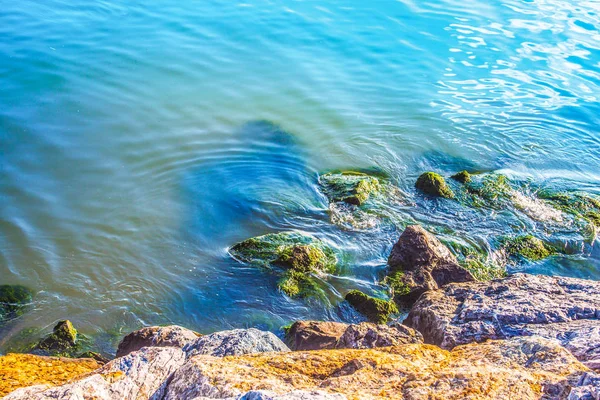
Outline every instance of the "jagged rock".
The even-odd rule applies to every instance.
[[[296,321],[289,329],[286,334],[286,340],[292,350],[309,350],[330,349],[335,348],[339,339],[345,332],[349,325],[344,323],[336,322],[312,321]]]
[[[77,339],[78,333],[71,322],[68,320],[64,320],[58,322],[53,329],[53,333],[47,336],[47,337],[40,341],[35,350],[37,350],[51,354],[59,354],[75,348],[77,345]]]
[[[210,355],[220,357],[265,352],[285,352],[290,350],[279,338],[272,333],[251,328],[249,329],[240,329],[218,332],[200,337],[193,342],[185,346],[184,350],[189,356],[202,355]]]
[[[188,329],[175,325],[161,327],[157,326],[147,327],[141,329],[133,332],[124,337],[118,346],[116,356],[121,357],[145,347],[174,347],[183,348],[184,346],[193,342],[201,335]]]
[[[55,385],[60,385],[70,380],[86,374],[100,367],[100,364],[93,360],[89,359],[76,359],[40,356],[29,354],[16,354],[12,353],[0,357],[0,397],[5,395],[21,387],[26,387],[30,385],[36,385],[34,390],[37,391],[47,388],[48,384]],[[23,395],[22,399],[28,399],[31,397]],[[23,390],[24,394],[31,390]]]
[[[365,316],[369,321],[380,324],[384,324],[390,319],[390,315],[398,312],[396,305],[391,301],[381,299],[366,295],[366,294],[358,290],[353,290],[346,294],[345,299],[354,309]]]
[[[583,374],[589,370],[556,342],[537,337],[529,337],[460,346],[450,352],[431,345],[414,344],[365,350],[330,350],[261,354],[220,358],[205,356],[194,356],[174,374],[165,391],[164,400],[212,398],[223,399],[238,399],[247,391],[260,390],[282,395],[298,390],[309,391],[317,388],[323,392],[342,395],[352,399],[395,399],[428,400],[433,398],[482,400],[487,399],[564,399]]]
[[[340,394],[331,394],[321,391],[316,390],[314,391],[295,391],[285,394],[279,395],[275,393],[267,391],[251,391],[239,396],[230,398],[227,400],[347,400],[347,398]],[[194,400],[208,399],[205,397],[200,398],[195,398]]]
[[[88,399],[105,400],[118,400],[159,399],[162,395],[167,378],[183,365],[185,360],[185,353],[180,349],[172,347],[145,347],[124,357],[113,360],[92,374],[74,382],[60,386],[49,388],[40,385],[37,391],[31,388],[18,390],[5,397],[6,400]]]
[[[600,399],[600,375],[593,373],[584,373],[575,387],[571,391],[568,397],[568,400],[596,400]]]
[[[452,348],[457,345],[489,339],[503,339],[518,336],[540,335],[549,338],[557,339],[581,361],[597,368],[600,358],[600,282],[580,279],[523,274],[516,274],[509,277],[488,282],[474,282],[448,285],[442,289],[425,293],[412,308],[404,324],[416,329],[422,333],[426,342],[438,345],[444,348]]]
[[[312,321],[298,321],[291,326],[287,333],[286,338],[293,350],[298,351],[343,348],[353,348],[357,349],[390,346],[411,343],[422,343],[422,335],[416,331],[400,324],[386,325],[377,325],[365,322],[358,324],[348,324],[336,322]]]
[[[459,265],[458,261],[448,248],[433,235],[417,224],[406,228],[393,248],[388,259],[389,272],[387,282],[393,289],[395,299],[408,303],[414,302],[423,292],[439,288],[451,282],[465,282],[474,280],[471,273]]]

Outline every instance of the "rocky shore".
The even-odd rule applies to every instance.
[[[316,399],[541,399],[600,400],[600,282],[589,280],[518,273],[510,275],[473,249],[447,244],[421,225],[406,226],[388,257],[386,274],[381,283],[389,289],[388,296],[352,290],[344,294],[344,302],[365,320],[354,324],[330,321],[296,321],[280,336],[255,329],[238,329],[202,335],[180,326],[145,327],[122,338],[114,359],[109,360],[94,352],[84,352],[76,328],[68,321],[59,321],[51,334],[22,348],[31,354],[10,354],[0,357],[0,393],[7,399],[223,399],[272,400]],[[276,232],[245,240],[230,247],[230,255],[238,262],[266,269],[279,276],[278,287],[287,297],[324,299],[321,277],[338,273],[341,255],[322,240],[300,232]],[[401,198],[401,194],[383,176],[372,176],[362,172],[345,171],[322,174],[319,184],[330,202],[331,221],[345,229],[368,229],[375,218],[386,216],[380,199]],[[477,178],[465,171],[452,176],[452,183],[432,172],[421,175],[415,186],[424,194],[479,207],[501,208],[514,199],[509,180],[495,174]],[[544,205],[571,216],[582,233],[597,229],[600,204],[596,198],[578,194],[545,194]],[[504,259],[539,260],[559,253],[563,250],[537,237],[528,234],[498,239]],[[1,317],[18,315],[32,296],[24,287],[0,286]],[[399,317],[401,309],[409,311],[405,319]]]

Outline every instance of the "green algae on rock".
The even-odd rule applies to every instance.
[[[523,235],[521,236],[501,239],[502,247],[508,256],[513,257],[521,257],[531,261],[536,261],[544,259],[556,253],[556,249],[542,240],[531,235]]]
[[[26,307],[33,300],[33,292],[27,287],[20,285],[0,285],[0,323],[22,315]]]
[[[399,313],[394,301],[388,301],[369,296],[358,290],[353,290],[346,294],[345,299],[354,309],[365,316],[371,322],[379,324],[384,324],[388,322],[391,314]]]
[[[451,199],[455,197],[454,193],[446,183],[444,178],[440,175],[434,172],[425,172],[419,176],[415,184],[416,188],[426,194],[439,197],[447,198]]]
[[[463,184],[468,183],[472,181],[471,175],[468,171],[464,170],[463,170],[451,176],[451,178]]]
[[[323,293],[312,274],[332,273],[336,271],[337,258],[333,250],[321,241],[311,236],[295,232],[284,232],[282,233],[274,233],[248,239],[233,246],[230,251],[233,257],[243,262],[271,268],[278,267],[284,270],[283,275],[278,284],[279,288],[290,297],[304,297],[319,296]]]
[[[350,204],[359,206],[365,203],[369,198],[371,194],[380,191],[381,187],[379,179],[373,176],[368,175],[364,173],[353,171],[342,171],[338,172],[327,173],[320,176],[319,183],[323,191],[331,202],[344,202]]]
[[[452,252],[456,257],[460,265],[471,273],[477,281],[487,281],[500,278],[507,276],[507,272],[504,263],[501,264],[495,261],[486,250],[482,249],[478,246],[468,243],[469,244],[456,240],[449,240],[447,239],[442,241]]]
[[[472,181],[467,184],[466,188],[469,193],[478,197],[485,202],[493,206],[501,205],[503,201],[507,201],[512,195],[514,191],[510,184],[509,180],[505,175],[497,174],[488,174],[478,181]],[[474,205],[479,206],[485,205],[480,202],[475,201]]]
[[[559,210],[577,217],[598,228],[600,228],[600,199],[586,193],[576,192],[562,192],[540,191],[538,197],[547,201]]]
[[[398,297],[405,296],[409,294],[411,290],[410,286],[402,279],[404,275],[404,271],[399,270],[392,272],[386,276],[382,283],[388,286],[390,290],[392,298]]]
[[[37,349],[48,352],[52,354],[60,354],[68,351],[77,346],[77,341],[78,333],[71,322],[68,320],[64,320],[58,322],[54,328],[52,333],[41,341],[39,343],[36,348]]]

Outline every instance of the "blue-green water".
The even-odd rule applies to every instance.
[[[26,326],[48,326],[68,316],[85,332],[126,331],[143,324],[177,323],[204,332],[231,327],[254,326],[275,330],[297,318],[350,319],[336,304],[350,287],[376,291],[390,248],[410,219],[484,245],[500,234],[518,231],[548,232],[523,216],[483,210],[467,211],[453,203],[428,199],[416,193],[412,184],[422,171],[432,169],[449,174],[465,168],[502,171],[512,177],[600,192],[600,2],[579,0],[375,1],[196,1],[78,0],[0,1],[0,283],[24,283],[38,292],[32,309],[4,330],[3,341]],[[349,254],[342,277],[328,279],[332,304],[317,304],[288,298],[277,291],[275,275],[236,263],[227,254],[227,247],[247,237],[285,229],[298,229],[315,234]],[[380,167],[416,204],[395,209],[397,225],[366,232],[344,232],[329,222],[326,199],[317,191],[317,174],[328,169]],[[519,266],[519,270],[600,279],[600,247],[597,242],[580,254]]]

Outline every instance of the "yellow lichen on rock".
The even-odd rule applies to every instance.
[[[10,392],[19,388],[34,385],[44,384],[55,385],[60,385],[86,374],[100,367],[100,365],[97,361],[90,359],[74,359],[55,357],[45,357],[28,354],[10,354],[0,357],[0,396],[4,396]]]

